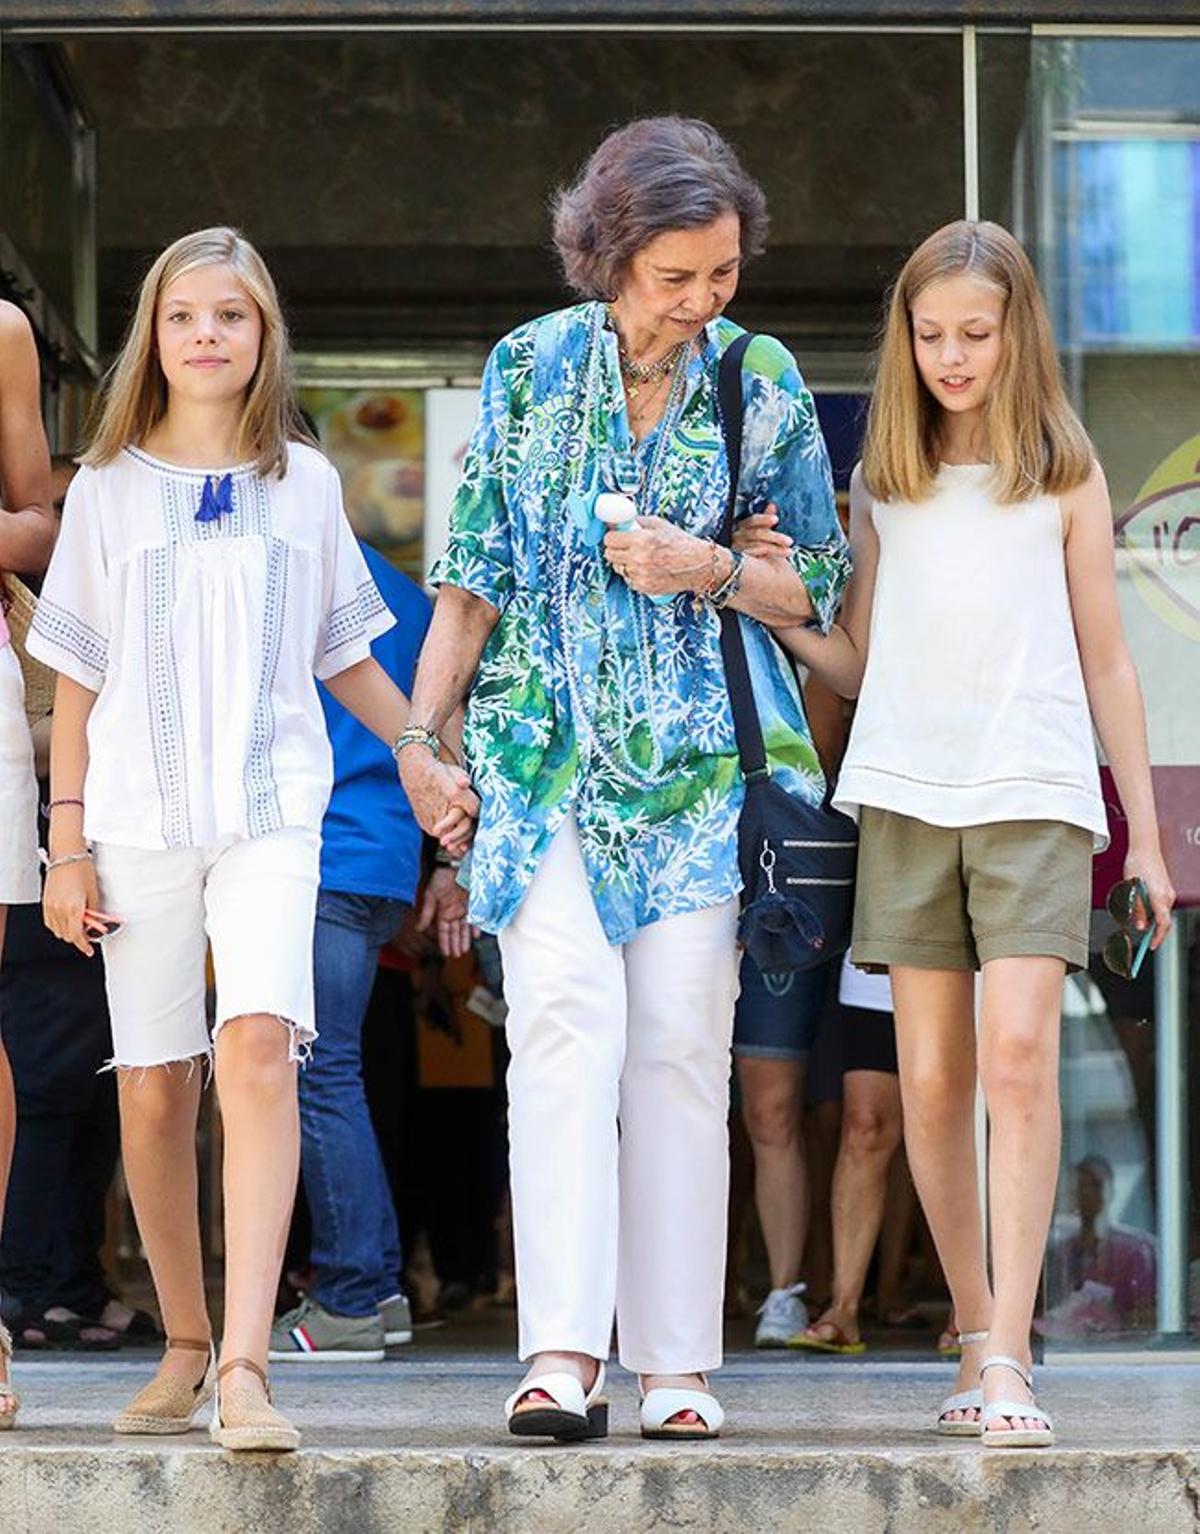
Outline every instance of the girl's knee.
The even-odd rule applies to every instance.
[[[296,1026],[285,1019],[261,1014],[241,1016],[229,1019],[219,1029],[215,1044],[221,1091],[226,1098],[231,1092],[262,1098],[269,1098],[296,1093],[296,1063],[300,1047]]]

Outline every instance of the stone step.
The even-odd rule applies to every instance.
[[[5,1534],[453,1534],[915,1534],[1194,1534],[1200,1531],[1200,1367],[1154,1365],[1045,1369],[1038,1380],[1043,1399],[1059,1419],[1060,1445],[1052,1450],[987,1451],[969,1440],[941,1441],[929,1431],[933,1408],[952,1382],[946,1365],[859,1365],[779,1356],[739,1358],[717,1378],[730,1423],[717,1443],[661,1445],[637,1439],[633,1381],[618,1374],[610,1391],[614,1432],[602,1444],[528,1447],[505,1436],[498,1410],[516,1369],[501,1358],[409,1358],[381,1365],[280,1365],[274,1371],[278,1403],[304,1430],[304,1448],[294,1456],[227,1455],[209,1444],[205,1426],[175,1439],[115,1439],[106,1422],[149,1374],[153,1359],[28,1361],[18,1354],[16,1383],[25,1401],[17,1429],[0,1442],[0,1530]]]

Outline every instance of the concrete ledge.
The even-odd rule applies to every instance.
[[[1103,1530],[1115,1534],[1195,1534],[1200,1528],[1200,1453],[1063,1451],[880,1453],[760,1452],[746,1449],[493,1451],[453,1454],[309,1450],[283,1457],[229,1455],[196,1449],[20,1448],[13,1444],[0,1455],[0,1502],[5,1529],[40,1534],[180,1534],[184,1529],[222,1534],[402,1534],[566,1534],[585,1529],[612,1534],[676,1534],[682,1530],[722,1534],[966,1534],[1076,1534]]]
[[[598,1445],[529,1447],[505,1437],[499,1407],[518,1370],[507,1358],[410,1354],[382,1365],[283,1365],[274,1370],[279,1403],[302,1427],[305,1448],[291,1456],[234,1456],[217,1450],[202,1429],[178,1439],[115,1439],[107,1427],[112,1415],[153,1370],[152,1356],[99,1362],[76,1357],[33,1363],[18,1355],[17,1384],[25,1400],[18,1429],[0,1439],[0,1534],[562,1534],[1200,1534],[1200,1368],[1193,1366],[1046,1368],[1038,1379],[1043,1401],[1057,1415],[1061,1446],[1053,1450],[986,1451],[970,1440],[939,1440],[930,1430],[933,1410],[953,1379],[948,1366],[812,1361],[793,1355],[736,1357],[716,1381],[730,1415],[726,1435],[714,1444],[651,1445],[637,1438],[633,1383],[618,1372],[610,1387],[614,1435]]]

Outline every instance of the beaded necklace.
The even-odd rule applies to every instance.
[[[648,619],[654,613],[650,601],[630,591],[630,614],[634,635],[638,675],[645,703],[643,721],[650,739],[650,763],[645,769],[632,760],[624,738],[619,742],[619,761],[599,742],[595,725],[587,709],[575,659],[573,637],[576,630],[572,599],[572,568],[577,565],[578,525],[568,518],[568,548],[560,563],[554,598],[563,644],[568,692],[584,752],[596,755],[619,782],[640,789],[655,789],[668,779],[663,773],[664,755],[652,723],[657,711],[652,705],[654,682]],[[682,408],[686,385],[687,342],[674,355],[672,383],[646,471],[639,451],[609,453],[613,475],[622,493],[636,494],[641,514],[656,514],[660,472]],[[599,305],[592,323],[584,367],[584,395],[580,412],[575,494],[582,493],[590,427],[598,427],[603,357],[602,329],[605,312]],[[625,720],[635,719],[623,673],[617,666],[617,692],[620,716]],[[599,429],[593,433],[597,457],[607,443],[607,433]],[[600,474],[594,468],[590,481],[598,486]]]

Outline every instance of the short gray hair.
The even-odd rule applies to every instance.
[[[763,252],[768,220],[765,195],[759,185],[744,171],[733,149],[712,126],[700,120],[668,116],[635,120],[607,136],[595,150],[573,185],[558,191],[553,203],[554,240],[567,283],[585,298],[613,299],[628,261],[655,238],[667,231],[708,226],[726,212],[736,212],[740,222],[743,261]]]

